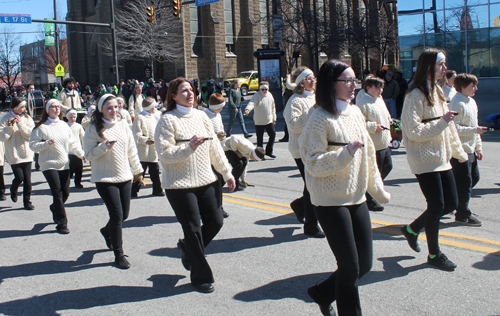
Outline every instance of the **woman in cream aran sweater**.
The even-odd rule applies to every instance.
[[[263,138],[264,130],[266,131],[269,137],[265,150],[266,150],[266,155],[272,158],[277,158],[273,153],[273,148],[276,135],[274,126],[277,119],[274,99],[272,95],[269,91],[269,83],[265,81],[262,81],[259,88],[259,92],[255,93],[247,105],[244,114],[246,117],[251,111],[255,109],[255,112],[253,117],[255,125],[257,140],[257,147],[263,147]]]
[[[223,216],[217,200],[217,193],[218,179],[212,170],[212,166],[222,175],[232,193],[235,188],[235,180],[231,174],[231,169],[223,150],[214,132],[212,124],[206,114],[193,108],[195,100],[193,83],[184,78],[178,78],[170,81],[166,103],[166,111],[161,117],[155,131],[154,143],[162,166],[162,187],[165,191],[170,204],[184,232],[184,239],[179,240],[178,247],[182,252],[182,263],[187,270],[191,270],[191,282],[200,292],[209,293],[214,291],[213,283],[214,279],[211,269],[205,257],[204,249],[218,233],[223,223]]]
[[[468,156],[468,162],[461,163],[453,157],[450,161],[454,175],[458,194],[458,206],[455,215],[455,221],[460,224],[479,227],[483,224],[474,216],[469,208],[469,204],[472,188],[478,183],[480,176],[478,165],[478,160],[482,160],[483,156],[481,134],[487,131],[487,127],[478,126],[478,109],[475,100],[472,98],[477,90],[478,79],[475,75],[464,73],[457,75],[454,82],[457,92],[449,106],[451,110],[461,114],[456,115],[454,119],[463,148]]]
[[[132,132],[127,123],[119,114],[117,98],[110,94],[105,94],[99,99],[97,107],[92,116],[91,123],[84,136],[84,148],[85,156],[91,163],[92,174],[91,181],[95,183],[97,190],[107,207],[110,218],[106,226],[100,230],[108,247],[114,251],[115,263],[118,268],[125,269],[129,268],[130,264],[124,255],[122,237],[122,222],[128,218],[130,206],[132,180],[142,182],[142,170]]]
[[[19,185],[23,183],[23,202],[25,210],[35,210],[30,200],[32,187],[31,184],[31,166],[33,159],[33,152],[29,147],[29,141],[34,124],[32,118],[26,114],[25,109],[27,102],[23,99],[18,97],[14,97],[11,102],[11,111],[0,119],[0,141],[4,142],[5,152],[5,157],[7,161],[11,166],[14,176],[10,190],[11,198],[13,202],[17,202],[17,196]]]
[[[350,103],[354,99],[357,82],[353,69],[343,61],[331,60],[322,65],[319,72],[316,93],[316,104],[320,107],[313,112],[299,137],[300,153],[305,166],[306,182],[315,212],[337,261],[338,269],[322,282],[308,288],[308,294],[319,305],[323,315],[335,315],[331,303],[336,300],[339,315],[361,315],[361,309],[358,290],[359,279],[371,269],[373,257],[372,232],[369,212],[365,200],[365,192],[368,192],[381,203],[388,203],[390,196],[384,189],[378,169],[375,155],[376,149],[366,129],[365,119],[359,108]]]
[[[416,177],[427,202],[427,209],[409,225],[404,225],[401,229],[411,248],[417,252],[421,252],[417,241],[419,232],[425,228],[429,253],[428,263],[444,270],[452,271],[457,267],[440,250],[438,240],[440,217],[456,209],[458,201],[454,177],[451,168],[450,160],[453,156],[462,162],[467,161],[467,155],[462,148],[455,124],[453,120],[457,112],[449,111],[445,97],[437,82],[445,73],[446,67],[446,56],[442,51],[431,48],[421,53],[417,62],[417,71],[414,76],[412,83],[405,97],[401,120],[403,135],[403,140],[406,146],[408,163],[412,172]]]
[[[309,236],[317,238],[324,238],[325,236],[318,225],[318,221],[314,213],[313,207],[311,203],[310,195],[305,182],[304,164],[300,156],[300,149],[298,139],[310,116],[315,109],[316,100],[314,91],[316,84],[316,79],[313,72],[306,67],[299,67],[293,73],[290,79],[294,82],[294,93],[289,99],[285,107],[283,114],[289,133],[289,143],[288,148],[295,162],[304,182],[303,196],[294,200],[290,205],[298,220],[304,224],[304,233]]]
[[[60,234],[67,234],[70,232],[67,226],[68,221],[64,205],[69,196],[70,175],[69,164],[69,154],[73,154],[82,159],[84,154],[80,144],[80,140],[75,137],[67,123],[60,119],[61,113],[61,103],[55,99],[51,99],[45,104],[40,121],[36,125],[32,132],[30,140],[30,148],[35,152],[39,153],[39,163],[42,171],[50,187],[53,199],[50,209],[53,215],[53,220],[57,224],[56,229]]]

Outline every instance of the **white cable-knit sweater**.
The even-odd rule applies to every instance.
[[[254,116],[253,117],[255,125],[267,125],[271,123],[276,122],[277,119],[274,99],[271,93],[269,91],[265,96],[260,92],[256,92],[245,108],[245,112],[255,110]]]
[[[122,109],[119,111],[120,113],[127,122],[130,128],[132,129],[133,123],[131,117],[129,113],[126,109]]]
[[[115,124],[104,123],[104,129],[103,134],[106,139],[101,138],[98,134],[95,125],[93,122],[85,132],[83,150],[84,148],[85,156],[91,163],[91,167],[92,173],[91,178],[91,182],[121,183],[132,180],[134,175],[142,173],[143,169],[138,158],[137,151],[132,132],[126,121],[119,117],[119,121]],[[112,149],[108,149],[106,145],[106,140],[116,141]]]
[[[288,148],[294,159],[300,159],[300,149],[298,139],[310,116],[315,109],[314,106],[316,102],[315,99],[315,93],[308,96],[304,94],[293,94],[289,99],[284,110],[283,115],[286,122],[289,133],[289,141]]]
[[[464,151],[469,154],[472,154],[476,152],[482,151],[482,143],[481,136],[477,133],[478,121],[478,110],[477,105],[474,99],[463,95],[461,93],[457,93],[449,105],[450,110],[458,112],[460,115],[455,115],[454,119],[457,129]]]
[[[214,113],[208,109],[207,109],[204,111],[212,123],[214,131],[216,134],[220,132],[224,132],[224,127],[221,115],[219,114],[221,113]]]
[[[188,114],[183,114],[177,110],[169,111],[162,115],[156,129],[154,141],[156,150],[163,168],[162,177],[162,188],[167,189],[181,189],[201,187],[209,184],[215,182],[217,178],[211,168],[211,164],[221,174],[226,182],[232,178],[231,167],[215,134],[211,123],[206,114],[200,111],[194,109]],[[207,140],[194,151],[188,142],[176,142],[176,140],[185,139],[191,139],[194,135],[208,137],[212,137],[212,140]]]
[[[153,139],[156,127],[158,120],[157,116],[153,115],[146,115],[139,113],[136,117],[133,124],[132,128],[132,132],[136,143],[138,155],[141,162],[158,162],[158,157],[155,150],[154,144],[147,145],[146,142],[149,139]]]
[[[452,87],[447,86],[449,85],[444,85],[442,88],[443,91],[445,95],[447,102],[450,102],[454,97],[457,93],[456,89],[452,86]]]
[[[0,166],[4,166],[5,160],[5,149],[4,144],[1,140],[0,143]]]
[[[5,157],[7,162],[11,165],[33,161],[33,152],[29,147],[29,141],[34,124],[32,118],[26,115],[21,115],[21,120],[19,124],[15,124],[12,126],[8,126],[9,119],[14,117],[10,111],[0,119],[0,141],[4,142],[5,150]]]
[[[142,95],[142,94],[137,95],[135,99],[134,100],[134,95],[132,94],[129,99],[128,107],[128,111],[131,117],[136,117],[139,113],[143,111],[142,103],[144,99]]]
[[[82,119],[81,124],[85,131],[86,130],[87,130],[91,122],[91,116],[93,116],[89,113],[87,113]]]
[[[384,190],[384,186],[377,165],[374,145],[367,131],[364,117],[358,107],[351,105],[336,117],[321,108],[315,110],[309,119],[299,138],[300,152],[305,166],[306,184],[311,196],[311,203],[316,206],[333,206],[362,204],[366,199],[364,193],[368,191],[379,203],[387,203],[390,198],[390,194]],[[353,157],[349,152],[346,146],[329,146],[328,142],[345,142],[359,140],[364,141],[364,146],[357,150]]]
[[[242,136],[238,135],[233,135],[231,136],[226,138],[225,140],[221,141],[221,145],[222,145],[224,151],[237,151],[241,153],[245,158],[250,159],[250,155],[253,150],[256,146],[250,141]]]
[[[392,120],[386,105],[382,98],[375,98],[366,92],[363,97],[359,99],[356,105],[359,107],[366,120],[366,127],[371,137],[377,151],[385,149],[388,147],[392,139],[390,130],[383,130],[380,132],[376,132],[377,124],[381,124],[385,127],[389,128]]]
[[[62,170],[69,169],[69,161],[68,154],[73,154],[81,158],[82,158],[84,154],[79,140],[75,137],[67,123],[61,120],[57,121],[59,122],[51,123],[47,121],[32,131],[29,145],[33,151],[39,153],[39,159],[40,169],[43,171],[52,169],[53,170]],[[50,145],[47,141],[52,139],[56,140],[54,144]]]
[[[61,106],[61,111],[64,117],[68,111],[73,107],[73,108],[77,109],[81,107],[81,102],[80,97],[78,91],[77,92],[74,88],[71,92],[71,95],[68,95],[68,93],[66,89],[64,89],[59,93],[58,98],[59,102],[60,100]]]
[[[73,134],[78,140],[83,147],[83,136],[84,138],[85,131],[82,126],[78,123],[74,122],[70,127],[69,122],[68,124]]]
[[[403,140],[406,146],[407,156],[407,160],[411,170],[415,174],[443,171],[451,169],[450,159],[453,157],[463,161],[469,158],[462,148],[454,121],[447,122],[442,118],[428,122],[422,124],[422,120],[444,116],[449,110],[446,101],[440,101],[436,91],[434,94],[434,106],[429,106],[423,92],[418,89],[415,89],[408,93],[405,97],[401,119],[401,126],[403,133]],[[438,85],[435,89],[441,89]]]

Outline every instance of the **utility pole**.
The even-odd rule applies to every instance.
[[[58,24],[56,23],[54,23],[55,29],[55,41],[56,55],[56,59],[57,65],[60,64],[60,50],[59,43],[58,28]],[[57,4],[56,0],[54,0],[54,20],[57,21]]]
[[[114,1],[110,0],[111,24],[110,22],[111,29],[113,52],[113,58],[115,70],[115,82],[118,86],[120,82],[119,79],[119,69],[117,53],[116,37],[116,33],[115,16]]]

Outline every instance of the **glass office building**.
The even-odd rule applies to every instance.
[[[500,77],[500,0],[404,0],[398,2],[398,20],[400,47],[401,70],[405,78],[409,79],[416,64],[419,54],[428,47],[433,47],[445,50],[447,54],[447,65],[449,69],[455,70],[459,73],[465,72],[474,74],[478,77]]]

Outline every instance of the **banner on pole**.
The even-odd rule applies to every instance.
[[[55,46],[55,25],[52,23],[44,23],[45,25],[45,45],[48,46]],[[54,20],[51,18],[45,18],[45,20]]]

